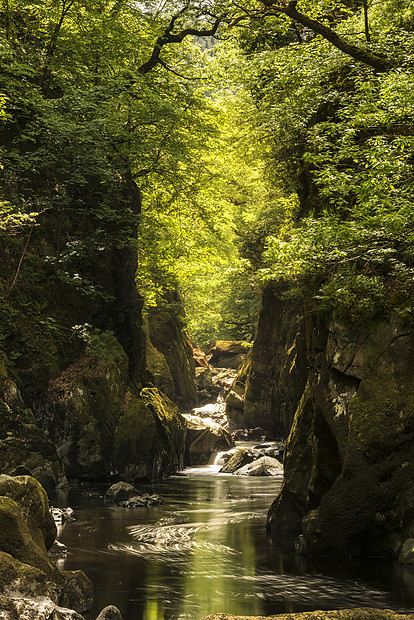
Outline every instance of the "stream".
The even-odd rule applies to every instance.
[[[161,620],[184,619],[198,620],[211,613],[219,611],[243,615],[267,615],[276,613],[364,606],[401,610],[414,609],[414,568],[393,566],[381,561],[357,561],[341,562],[327,558],[301,558],[280,548],[267,537],[265,528],[266,512],[281,486],[281,479],[270,477],[248,477],[218,474],[219,465],[186,468],[184,474],[141,489],[163,495],[166,504],[133,509],[103,506],[101,490],[79,487],[60,493],[55,499],[56,505],[74,507],[74,520],[66,522],[59,532],[58,539],[68,547],[69,553],[56,561],[61,569],[83,569],[94,583],[94,606],[89,617],[94,618],[103,607],[112,603],[121,609],[124,620]]]

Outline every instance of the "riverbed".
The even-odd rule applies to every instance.
[[[142,489],[163,495],[165,504],[143,508],[104,507],[100,490],[83,487],[71,489],[55,498],[57,505],[74,507],[74,520],[66,523],[59,533],[59,538],[69,549],[68,555],[57,560],[61,569],[83,569],[94,583],[94,607],[89,617],[95,618],[98,612],[108,604],[114,604],[121,610],[124,620],[162,620],[185,619],[198,620],[207,614],[219,611],[244,615],[263,615],[285,612],[365,606],[402,610],[414,609],[414,568],[393,566],[381,561],[359,562],[340,562],[324,558],[309,560],[282,549],[267,536],[265,528],[266,512],[281,486],[281,479],[269,477],[247,477],[218,474],[219,467],[213,465],[197,468],[189,468],[181,475]]]

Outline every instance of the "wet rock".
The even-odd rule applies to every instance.
[[[120,504],[121,502],[129,500],[130,498],[139,496],[140,492],[136,488],[135,486],[129,483],[121,481],[110,486],[106,492],[104,498],[104,503],[107,504],[113,503],[114,504]]]
[[[93,587],[92,583],[82,570],[77,570],[73,571],[60,571],[64,579],[64,587],[60,595],[59,601],[62,605],[75,610],[75,611],[82,612],[89,610],[92,606],[93,598]]]
[[[261,427],[255,427],[257,428],[243,429],[237,429],[236,431],[232,432],[232,436],[235,441],[259,441],[269,439],[269,434],[266,430]]]
[[[64,522],[73,518],[73,509],[69,507],[62,508],[58,508],[51,506],[50,508],[50,512],[53,518],[56,525],[62,525]]]
[[[236,371],[232,368],[218,368],[212,369],[213,385],[220,390],[220,394],[225,398],[229,392],[234,381],[236,375]]]
[[[264,456],[246,465],[235,472],[236,475],[259,476],[283,476],[283,466],[278,460],[266,456]]]
[[[225,465],[221,468],[220,473],[234,473],[241,468],[257,459],[257,455],[251,450],[247,449],[238,449],[229,459]]]
[[[81,612],[90,608],[92,599],[92,584],[82,571],[59,571],[51,562],[46,550],[51,547],[56,535],[56,527],[50,511],[45,490],[34,478],[23,476],[13,478],[3,475],[0,480],[0,594],[8,595],[12,592],[24,597],[45,597],[68,608]]]
[[[284,459],[284,485],[268,514],[268,527],[274,537],[284,536],[286,532],[295,531],[304,535],[310,553],[352,557],[367,556],[405,557],[404,542],[413,538],[414,511],[412,481],[414,477],[413,449],[414,423],[412,413],[414,406],[414,337],[412,327],[395,316],[389,320],[375,319],[358,323],[347,323],[330,319],[329,323],[309,325],[309,376],[297,408],[291,432],[287,441]]]
[[[207,390],[208,391],[213,388],[213,377],[211,372],[209,368],[199,367],[195,371],[195,382],[197,391]]]
[[[187,465],[203,465],[208,464],[212,454],[230,449],[234,444],[230,434],[223,428],[219,426],[205,426],[199,423],[198,425],[189,423],[189,427],[187,431],[186,458]]]
[[[145,507],[148,505],[146,498],[144,496],[136,495],[126,500],[119,502],[120,507],[130,508]]]
[[[317,611],[297,613],[284,613],[273,616],[266,617],[262,616],[241,616],[228,614],[218,613],[207,616],[203,620],[412,620],[412,614],[399,614],[390,610],[367,608],[357,608],[355,609],[347,609],[331,611]]]
[[[121,613],[118,608],[112,605],[111,605],[104,608],[97,617],[96,620],[122,620],[122,616]]]
[[[414,538],[410,538],[405,541],[400,550],[398,558],[398,562],[401,564],[414,564]]]
[[[128,508],[147,507],[147,506],[163,504],[164,502],[163,498],[156,494],[148,495],[150,494],[144,494],[142,495],[136,495],[132,497],[125,501],[120,502],[119,506]]]
[[[32,538],[40,548],[47,549],[52,545],[56,537],[56,527],[52,515],[50,514],[47,496],[45,491],[41,484],[32,477],[26,476],[11,477],[6,475],[0,475],[0,496],[5,496],[18,504],[18,512],[21,511]],[[6,549],[2,545],[1,549],[11,554],[20,559],[12,550]],[[3,497],[4,503],[4,507],[7,504],[6,497]],[[15,513],[18,521],[17,512]],[[2,531],[5,535],[6,530]],[[4,515],[6,519],[6,513]]]
[[[19,618],[26,620],[61,620],[84,620],[80,614],[73,610],[59,606],[51,600],[45,598],[38,600],[27,598],[11,598],[4,596],[0,596],[0,617],[4,620],[16,620]]]
[[[121,477],[132,484],[144,480],[156,480],[163,476],[172,474],[184,467],[184,460],[186,424],[176,405],[156,388],[143,388],[138,397],[131,393],[128,402],[125,413],[120,420],[116,431],[113,452],[113,461]]]

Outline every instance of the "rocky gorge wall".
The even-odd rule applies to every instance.
[[[5,260],[0,263],[0,473],[13,474],[17,471],[33,475],[49,490],[66,484],[68,480],[106,480],[113,476],[121,476],[131,482],[157,479],[183,467],[185,424],[174,401],[184,408],[196,405],[192,352],[180,319],[172,309],[156,308],[146,331],[142,314],[143,301],[135,285],[137,218],[140,209],[140,192],[131,180],[116,190],[120,213],[124,214],[115,227],[110,221],[107,230],[98,233],[107,237],[107,243],[96,249],[93,212],[84,223],[75,212],[60,219],[50,213],[40,216],[25,246],[24,234],[0,238],[0,251]],[[153,371],[158,363],[164,372]],[[16,268],[20,263],[20,269],[15,280]]]
[[[414,534],[414,328],[396,316],[352,323],[306,313],[306,308],[287,299],[280,288],[274,287],[266,291],[256,340],[245,382],[244,415],[246,422],[267,424],[275,432],[289,432],[284,457],[285,475],[282,489],[269,511],[268,527],[273,537],[296,537],[296,548],[300,553],[356,556],[363,555],[388,555],[403,562],[414,562]]]

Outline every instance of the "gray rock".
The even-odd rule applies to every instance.
[[[59,606],[49,599],[11,598],[4,596],[0,596],[0,618],[3,620],[13,620],[20,618],[26,620],[49,620],[53,617],[53,620],[84,620],[80,614],[73,610]],[[120,616],[114,616],[107,619],[119,620]]]
[[[104,498],[104,503],[107,504],[113,503],[114,504],[120,504],[132,498],[141,495],[134,485],[121,481],[112,485],[106,492]]]
[[[139,496],[137,495],[119,503],[121,507],[131,508],[142,507],[146,507],[147,505],[147,500],[143,496]]]
[[[258,457],[250,450],[246,449],[240,449],[232,455],[225,465],[221,468],[220,473],[235,473],[239,469],[252,462]]]
[[[165,503],[162,497],[156,494],[144,494],[142,495],[137,495],[132,497],[125,501],[120,502],[119,506],[128,508],[145,507],[151,505],[156,505]]]
[[[112,605],[111,605],[104,608],[97,617],[96,620],[122,620],[122,616],[121,613],[118,608]]]
[[[251,463],[246,465],[235,472],[236,475],[259,476],[283,476],[283,466],[278,460],[265,456],[264,456]]]

